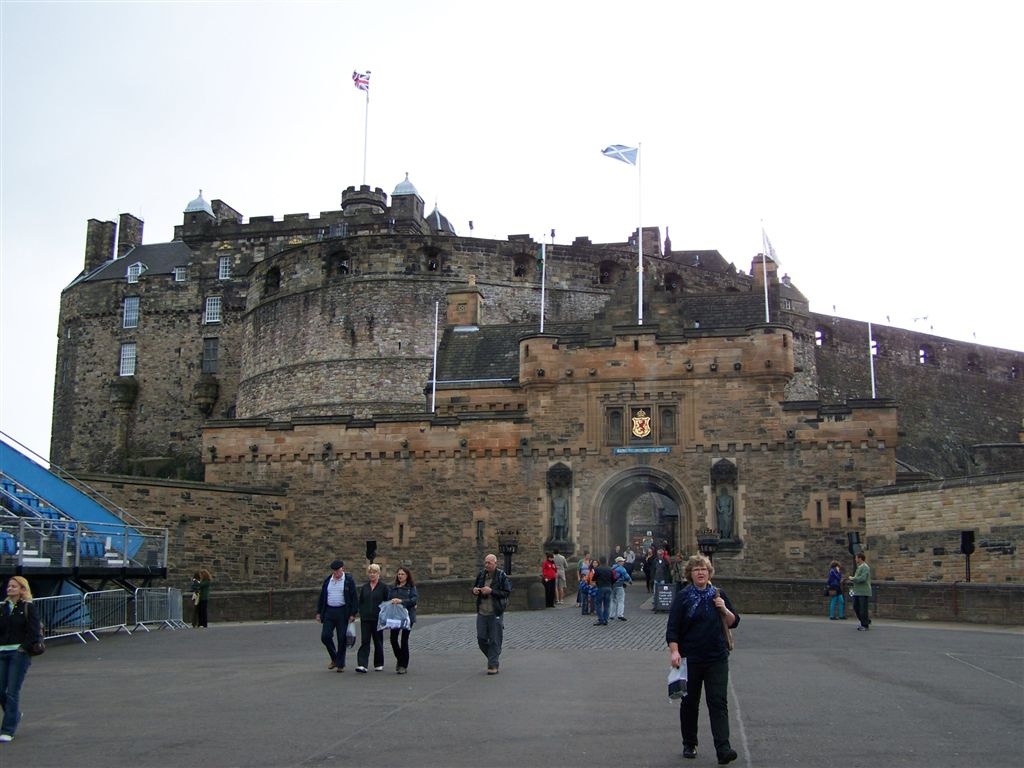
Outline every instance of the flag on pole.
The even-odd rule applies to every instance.
[[[638,157],[638,147],[631,147],[619,144],[615,144],[609,146],[602,150],[602,154],[608,157],[622,161],[630,165],[636,166]]]
[[[778,258],[769,238],[768,237],[763,226],[762,227],[762,233],[764,249],[764,253],[776,263],[776,265],[780,266]]]
[[[354,71],[352,77],[355,87],[359,90],[368,92],[370,83],[369,84],[371,71],[367,71],[364,73]]]

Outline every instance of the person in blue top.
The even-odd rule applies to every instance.
[[[729,672],[729,647],[726,641],[724,626],[732,628],[738,625],[740,618],[723,592],[712,585],[713,565],[704,555],[693,555],[686,564],[685,575],[689,584],[676,594],[670,608],[666,632],[671,667],[679,668],[685,656],[687,668],[687,692],[680,707],[680,722],[684,758],[696,758],[699,705],[703,687],[708,708],[713,738],[719,765],[725,765],[737,758],[737,752],[731,748],[730,740],[727,695]]]
[[[843,583],[844,579],[842,566],[836,559],[830,562],[830,569],[827,582],[827,593],[830,598],[829,603],[829,617],[831,620],[846,619],[845,610],[845,599],[843,593]]]
[[[411,629],[416,619],[416,607],[418,595],[411,572],[408,568],[403,566],[397,569],[395,583],[388,589],[388,598],[391,603],[404,605],[409,614],[409,628],[395,629],[390,629],[390,643],[396,659],[396,674],[406,674],[409,662],[409,638]]]
[[[330,564],[331,574],[323,583],[318,599],[316,619],[322,625],[321,640],[328,652],[330,659],[328,669],[344,672],[347,646],[346,635],[348,624],[354,621],[358,614],[358,601],[356,587],[353,577],[344,571],[344,562],[339,559]],[[335,634],[337,638],[337,645],[334,639]]]
[[[625,605],[625,587],[633,581],[625,566],[625,558],[619,555],[615,560],[612,567],[613,577],[610,618],[614,618],[621,621],[627,620],[624,615]]]

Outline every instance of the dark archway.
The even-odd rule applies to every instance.
[[[685,546],[693,538],[691,506],[682,487],[670,476],[661,471],[646,467],[638,467],[620,473],[609,479],[598,492],[597,501],[598,516],[595,522],[595,546],[599,554],[609,552],[616,544],[626,545],[645,538],[649,529],[655,542],[668,541],[673,551]]]

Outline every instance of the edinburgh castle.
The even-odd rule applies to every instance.
[[[362,563],[365,541],[375,541],[384,566],[411,563],[420,579],[466,579],[509,531],[529,569],[553,546],[578,556],[651,537],[687,553],[696,551],[699,531],[717,532],[716,568],[727,575],[819,578],[857,533],[883,579],[952,580],[961,566],[955,555],[963,528],[977,532],[976,580],[1021,582],[1018,547],[1024,536],[1024,354],[878,325],[864,323],[810,312],[808,300],[770,258],[752,254],[750,264],[731,265],[716,251],[676,250],[656,227],[634,232],[624,242],[545,245],[525,235],[493,240],[463,236],[404,179],[389,197],[382,189],[348,187],[337,211],[248,218],[220,200],[193,199],[169,243],[143,244],[142,220],[88,221],[84,269],[62,293],[51,446],[52,462],[80,476],[150,524],[169,528],[174,578],[209,563],[226,586],[311,585],[336,555]],[[637,313],[637,250],[644,253],[642,324]]]

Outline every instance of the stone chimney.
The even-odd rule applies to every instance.
[[[134,247],[142,244],[143,229],[144,223],[142,220],[128,213],[121,213],[119,219],[117,246],[117,254],[116,258],[122,258]]]
[[[751,271],[751,275],[754,279],[754,284],[763,289],[764,283],[764,269],[766,266],[769,286],[778,285],[778,279],[777,264],[769,257],[763,258],[763,254],[757,254],[752,261]]]
[[[468,284],[464,287],[447,290],[447,324],[451,326],[472,327],[479,327],[481,320],[481,309],[484,297],[475,282],[475,275],[469,275]]]
[[[111,221],[101,221],[91,218],[87,223],[87,233],[85,253],[85,272],[90,273],[103,264],[114,257],[114,248],[117,225]]]

